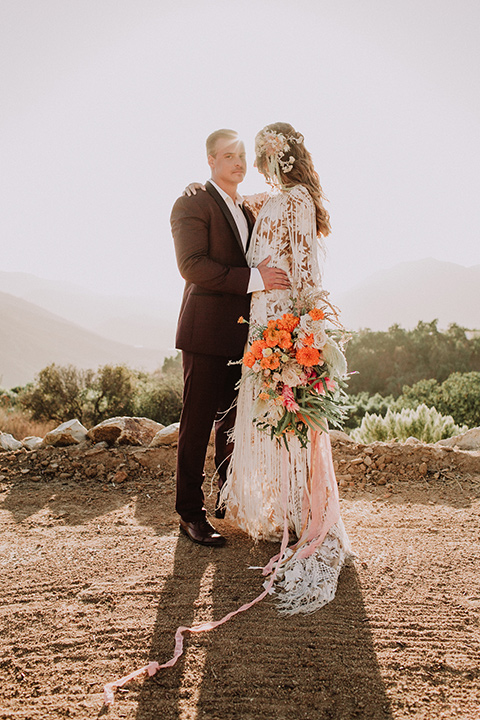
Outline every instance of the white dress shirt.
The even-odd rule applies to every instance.
[[[248,224],[242,209],[243,199],[241,195],[237,193],[235,201],[221,188],[210,178],[210,182],[222,197],[231,213],[239,232],[243,247],[245,252],[248,239]],[[256,268],[251,268],[249,283],[247,289],[247,294],[253,292],[262,291],[265,289],[262,277],[260,271]]]

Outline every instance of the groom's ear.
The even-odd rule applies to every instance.
[[[207,161],[210,168],[213,169],[215,165],[215,157],[211,155],[208,155],[207,157]]]

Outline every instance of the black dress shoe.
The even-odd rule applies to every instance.
[[[215,530],[205,518],[194,522],[187,522],[180,517],[180,530],[192,541],[199,544],[208,546],[221,547],[225,545],[226,539]]]
[[[217,495],[216,503],[215,508],[215,517],[218,519],[224,519],[225,517],[226,512],[226,508],[224,503],[220,504],[220,492],[218,492]]]

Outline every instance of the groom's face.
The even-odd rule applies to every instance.
[[[221,138],[216,142],[215,155],[208,156],[208,160],[212,173],[212,178],[221,188],[223,184],[230,186],[234,184],[236,185],[243,181],[246,173],[246,157],[244,145],[239,139],[233,141],[229,138]]]

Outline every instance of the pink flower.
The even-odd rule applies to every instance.
[[[295,413],[299,411],[299,406],[295,400],[292,388],[286,385],[284,385],[282,392],[282,400],[283,404],[287,410],[291,412],[295,412]]]
[[[330,391],[334,391],[336,387],[336,383],[328,377],[322,378],[325,382],[328,390]],[[314,388],[316,389],[319,394],[324,394],[325,392],[324,386],[322,380],[319,380],[318,382],[314,384]]]

